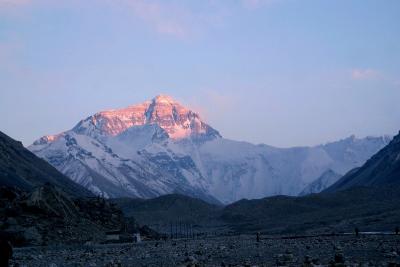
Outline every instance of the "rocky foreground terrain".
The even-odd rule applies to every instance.
[[[214,237],[198,239],[187,239],[160,241],[147,241],[135,244],[121,244],[70,246],[19,248],[15,250],[11,266],[49,266],[53,267],[60,266],[400,266],[400,235],[363,235],[357,236],[350,234],[346,236],[331,236],[287,238],[262,236],[260,242],[256,242],[256,237],[252,235],[224,237]]]

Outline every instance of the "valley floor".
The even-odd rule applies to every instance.
[[[400,235],[362,235],[358,237],[353,235],[343,236],[334,236],[310,237],[289,239],[263,236],[261,242],[256,242],[256,236],[241,236],[219,237],[205,239],[191,240],[146,241],[135,244],[119,244],[99,245],[15,248],[11,266],[49,266],[53,267],[66,266],[212,266],[325,266],[400,266],[388,263],[400,264]]]

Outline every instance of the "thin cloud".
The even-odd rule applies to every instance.
[[[188,10],[172,3],[166,3],[162,1],[154,0],[102,0],[98,2],[106,2],[113,5],[118,5],[131,10],[134,15],[142,20],[158,33],[172,36],[182,38],[186,36],[189,33],[188,20],[193,14],[189,14]],[[70,1],[61,0],[57,1],[41,0],[0,0],[0,11],[9,13],[10,12],[34,5],[41,4],[53,7],[56,7],[60,5],[71,5],[75,8],[78,8],[83,4],[78,1]]]
[[[380,72],[376,70],[372,69],[355,69],[351,70],[351,78],[354,80],[371,80],[380,79],[382,76]]]
[[[133,11],[134,15],[138,17],[150,25],[155,31],[159,33],[181,38],[185,37],[189,33],[189,29],[185,20],[189,16],[186,10],[183,9],[171,4],[167,5],[161,2],[157,1],[133,0],[123,0],[119,2],[126,5]]]
[[[228,2],[209,0],[200,1],[204,8],[201,11],[192,6],[189,1],[174,1],[152,0],[105,0],[114,5],[123,6],[129,8],[134,16],[141,19],[155,31],[160,34],[174,37],[182,39],[186,39],[203,34],[212,28],[217,29],[223,28],[226,23],[227,18],[232,15],[233,5]]]
[[[161,35],[170,36],[181,39],[186,39],[207,32],[210,28],[219,29],[224,27],[227,22],[227,18],[236,15],[233,6],[229,1],[225,2],[212,0],[202,1],[202,3],[206,8],[200,12],[187,2],[155,0],[99,0],[99,3],[103,2],[129,10],[133,16],[140,19],[152,30]],[[56,1],[46,0],[0,0],[0,12],[5,11],[8,13],[38,4],[54,7],[65,5],[71,5],[75,8],[79,8],[82,3],[78,0],[60,0]],[[281,0],[240,0],[240,4],[241,8],[250,9],[256,9]]]

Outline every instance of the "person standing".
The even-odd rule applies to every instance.
[[[355,234],[358,238],[359,234],[359,230],[357,226],[355,229]]]

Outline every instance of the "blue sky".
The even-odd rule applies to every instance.
[[[80,120],[100,110],[122,107],[147,100],[160,93],[169,94],[200,113],[206,121],[228,138],[278,146],[312,145],[343,138],[352,134],[360,136],[398,133],[400,125],[400,1],[339,0],[335,1],[289,0],[204,0],[200,1],[154,0],[0,0],[0,114],[1,130],[27,145],[42,135],[58,133],[71,128]]]

